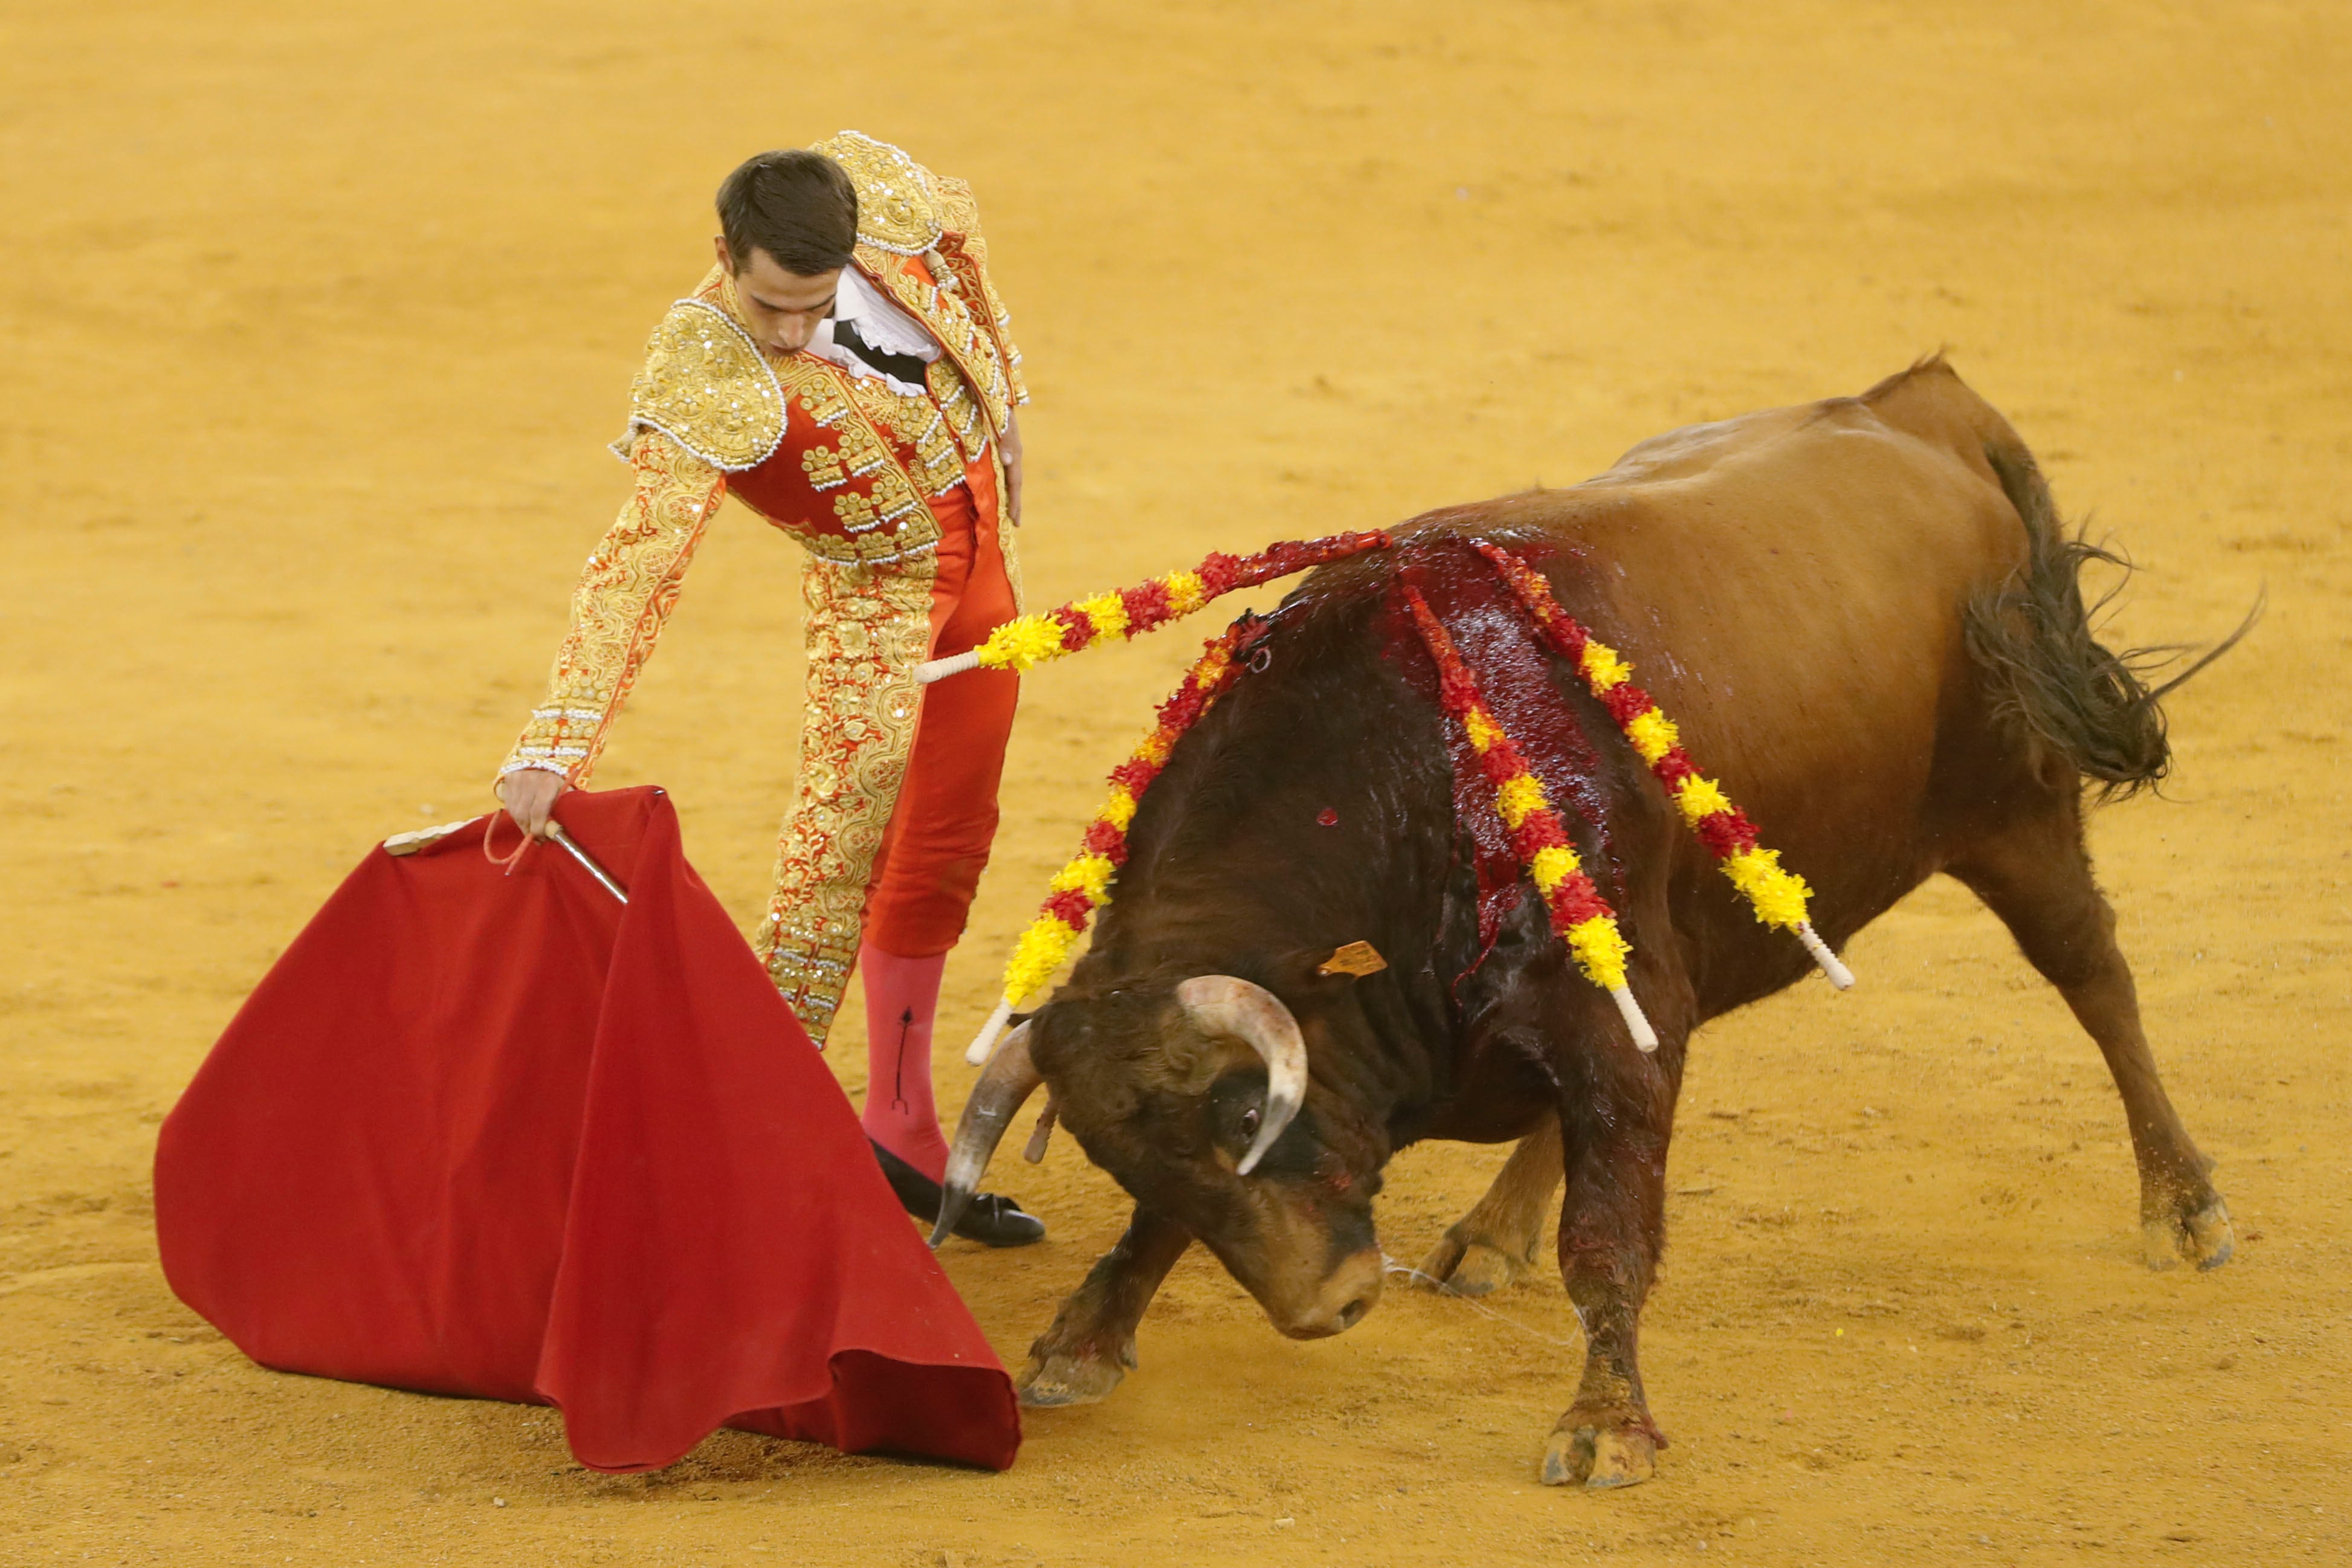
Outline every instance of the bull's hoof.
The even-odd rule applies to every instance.
[[[2144,1260],[2148,1269],[2160,1271],[2174,1268],[2185,1258],[2201,1270],[2215,1270],[2230,1260],[2234,1249],[2234,1235],[2225,1201],[2217,1196],[2209,1205],[2185,1217],[2168,1213],[2144,1219],[2142,1228]]]
[[[1019,1401],[1024,1406],[1045,1408],[1092,1404],[1106,1398],[1122,1380],[1126,1370],[1117,1360],[1078,1357],[1056,1354],[1031,1359],[1016,1381]]]
[[[1549,1486],[1582,1486],[1590,1490],[1603,1490],[1640,1484],[1652,1479],[1655,1469],[1657,1441],[1652,1432],[1634,1425],[1591,1425],[1559,1427],[1552,1436],[1543,1460],[1541,1479]]]
[[[1465,1296],[1483,1296],[1512,1284],[1528,1267],[1526,1260],[1486,1241],[1471,1238],[1459,1223],[1445,1234],[1421,1263],[1413,1281],[1421,1288]]]

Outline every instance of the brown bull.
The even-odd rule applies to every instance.
[[[1210,1248],[1286,1333],[1310,1338],[1350,1327],[1376,1301],[1383,1273],[1370,1207],[1389,1155],[1414,1139],[1523,1140],[1490,1193],[1440,1246],[1428,1269],[1465,1290],[1490,1289],[1532,1253],[1548,1195],[1565,1177],[1557,1257],[1589,1342],[1583,1379],[1542,1460],[1547,1482],[1621,1485],[1648,1478],[1659,1446],[1636,1364],[1637,1320],[1662,1248],[1665,1157],[1687,1037],[1699,1024],[1788,986],[1811,969],[1797,943],[1755,920],[1570,670],[1540,649],[1468,541],[1497,541],[1539,563],[1562,607],[1629,657],[1696,757],[1813,887],[1812,922],[1838,946],[1932,874],[1957,876],[1999,916],[2105,1053],[2123,1098],[2141,1176],[2148,1262],[2220,1265],[2232,1246],[2226,1207],[2157,1077],[2127,967],[2084,846],[2085,787],[2126,792],[2160,778],[2168,757],[2156,692],[2094,639],[2075,576],[2091,549],[2065,536],[2019,435],[1941,361],[1928,361],[1862,394],[1685,430],[1645,443],[1590,483],[1431,514],[1397,532],[1397,549],[1318,571],[1270,618],[1233,691],[1183,739],[1136,818],[1110,908],[1069,983],[999,1051],[971,1099],[950,1170],[951,1198],[972,1188],[1015,1108],[1043,1082],[1070,1133],[1137,1202],[1132,1224],[1035,1343],[1021,1386],[1036,1406],[1098,1400],[1134,1365],[1134,1329],[1164,1274],[1195,1239]],[[1458,740],[1433,699],[1433,670],[1396,605],[1401,583],[1422,590],[1516,729],[1634,946],[1631,983],[1663,1043],[1644,1055],[1607,998],[1576,972],[1516,875],[1493,875],[1492,796],[1462,772]],[[1368,941],[1389,963],[1370,976],[1322,972],[1336,947]]]

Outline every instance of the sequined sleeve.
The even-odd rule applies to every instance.
[[[561,773],[574,785],[585,783],[625,697],[652,651],[705,528],[725,494],[725,476],[658,431],[639,432],[629,449],[635,480],[632,497],[586,562],[572,597],[569,629],[556,656],[545,700],[536,709],[499,773],[535,768]]]

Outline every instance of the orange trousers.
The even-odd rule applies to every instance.
[[[1017,704],[1020,678],[1012,672],[982,669],[953,675],[923,690],[916,736],[896,804],[869,881],[863,938],[887,953],[914,959],[944,954],[960,939],[999,822],[998,797],[1004,754]],[[929,503],[941,529],[930,605],[930,657],[941,657],[970,650],[1018,612],[998,541],[999,507],[992,462],[971,465],[967,482]]]

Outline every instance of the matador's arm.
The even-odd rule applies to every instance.
[[[569,630],[557,653],[547,692],[499,772],[540,768],[560,774],[573,787],[584,784],[607,738],[614,716],[656,641],[705,527],[725,495],[726,476],[657,430],[641,428],[628,449],[636,481],[631,497],[584,566],[572,599]]]

